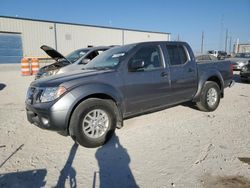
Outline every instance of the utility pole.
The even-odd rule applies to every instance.
[[[232,36],[230,36],[229,43],[229,52],[231,55],[232,51]]]
[[[201,44],[201,54],[203,54],[204,48],[204,31],[202,31],[202,35]]]
[[[235,53],[238,53],[239,49],[239,38],[237,38],[235,48]]]
[[[178,32],[177,42],[178,41],[180,41],[180,36]]]
[[[227,52],[227,48],[228,38],[228,29],[226,29],[226,33],[225,44],[225,52]]]

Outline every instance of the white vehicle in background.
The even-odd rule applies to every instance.
[[[208,54],[215,56],[217,59],[218,55],[218,51],[216,50],[210,50],[209,49]]]
[[[207,54],[215,56],[218,60],[224,60],[227,56],[227,52],[223,51],[211,50],[207,52],[209,53]]]

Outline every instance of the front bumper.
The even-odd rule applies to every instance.
[[[56,131],[63,135],[68,135],[68,126],[71,107],[73,103],[74,99],[73,95],[69,93],[68,93],[58,100],[44,103],[30,104],[27,99],[26,104],[26,112],[27,118],[30,123],[35,125],[39,127],[40,128],[49,130]]]

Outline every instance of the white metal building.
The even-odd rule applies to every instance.
[[[23,56],[34,57],[47,57],[45,53],[40,48],[41,45],[47,45],[56,49],[60,52],[65,55],[76,49],[89,46],[110,45],[119,45],[137,42],[148,41],[166,41],[170,40],[170,33],[161,32],[145,31],[129,29],[97,26],[81,24],[58,22],[42,20],[38,20],[14,17],[0,16],[0,63],[18,63]]]
[[[240,44],[236,45],[239,47],[236,48],[236,52],[241,53],[250,53],[250,43],[243,43],[245,44]]]

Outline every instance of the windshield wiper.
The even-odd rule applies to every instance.
[[[91,67],[87,68],[83,68],[85,69],[89,70],[87,69],[92,70],[90,69],[97,70],[108,70],[113,68],[110,67]]]

